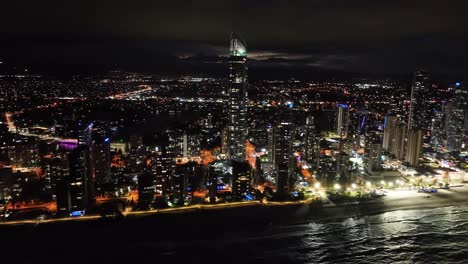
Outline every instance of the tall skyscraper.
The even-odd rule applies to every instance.
[[[138,171],[144,167],[144,160],[146,156],[147,153],[142,141],[142,137],[138,135],[131,135],[128,144],[128,164],[127,166],[130,171],[134,172]]]
[[[227,128],[223,128],[221,132],[221,152],[225,154],[228,154],[229,152],[229,139],[228,141],[229,129]]]
[[[306,126],[304,148],[305,159],[310,162],[314,162],[318,160],[319,153],[319,149],[317,137],[316,133],[315,124],[315,120],[313,115],[311,115],[307,117],[306,122]]]
[[[394,126],[395,120],[398,118],[395,116],[387,116],[385,117],[384,126],[383,145],[383,149],[388,150],[389,150],[391,139],[392,134],[391,136],[392,129]]]
[[[275,150],[274,152],[275,144],[274,146],[275,142],[274,140],[275,136],[274,134],[275,130],[271,125],[268,125],[267,129],[266,127],[267,139],[267,156],[268,162],[273,162],[274,160],[274,156]]]
[[[174,171],[174,175],[172,183],[173,185],[174,203],[177,204],[183,205],[188,198],[188,191],[190,180],[195,177],[198,165],[196,162],[189,162],[184,164],[176,164]]]
[[[367,170],[370,172],[379,167],[382,150],[382,146],[380,143],[376,142],[373,142],[369,144],[368,153],[368,157]]]
[[[68,165],[67,160],[59,156],[48,155],[47,157],[43,157],[44,168],[45,182],[46,183],[45,188],[48,192],[52,193],[55,195],[57,194],[56,189],[56,185],[58,180],[62,179],[68,175]]]
[[[174,161],[175,156],[172,153],[168,152],[167,148],[162,148],[161,151],[156,152],[152,159],[152,162],[151,162],[153,174],[155,174],[155,179],[156,193],[166,195],[171,193],[172,189],[172,178],[174,174],[175,166],[176,165]]]
[[[111,163],[110,142],[109,138],[97,133],[95,137],[94,135],[91,147],[91,156],[92,174],[95,179],[97,184],[100,185],[110,180],[111,176],[110,170],[111,168]]]
[[[247,57],[246,43],[238,34],[232,33],[230,39],[230,82],[228,108],[228,116],[229,114],[228,126],[229,158],[239,161],[244,161],[246,156],[246,152],[245,148],[247,136],[247,126],[246,115],[247,109],[246,105],[247,95],[247,67],[246,63]]]
[[[94,201],[94,183],[91,172],[89,149],[83,145],[72,150],[68,155],[68,165],[60,166],[56,166],[55,169],[60,170],[56,175],[58,176],[56,187],[57,203],[57,208],[58,212],[67,212],[69,213],[77,211],[85,211]],[[65,168],[68,168],[68,173],[66,173]]]
[[[407,127],[401,123],[400,117],[396,116],[386,116],[384,126],[383,149],[388,151],[398,159],[405,159],[405,145],[407,133]]]
[[[431,93],[430,92],[430,88],[429,75],[426,71],[419,70],[414,73],[413,82],[411,88],[410,104],[409,106],[408,121],[407,125],[408,129],[421,129],[425,130],[430,129],[431,123],[432,108],[430,106],[429,102]]]
[[[142,209],[146,209],[150,207],[152,202],[154,201],[155,191],[155,177],[154,173],[152,173],[150,166],[145,166],[145,167],[142,172],[138,174],[138,207]]]
[[[345,138],[346,138],[348,134],[349,124],[349,109],[348,105],[344,104],[338,104],[337,106],[337,110],[335,124],[335,131],[340,137]]]
[[[447,143],[446,147],[447,151],[461,151],[465,146],[465,140],[467,135],[468,129],[468,93],[467,89],[461,86],[461,84],[457,83],[455,88],[455,92],[447,108],[447,119],[446,123]]]
[[[283,121],[276,125],[274,132],[274,154],[273,156],[275,165],[282,164],[289,164],[290,160],[293,156],[292,144],[293,138],[293,125],[291,122]]]
[[[423,135],[421,130],[408,130],[407,135],[406,155],[405,160],[407,162],[412,166],[416,166],[419,165],[419,160],[422,151]]]
[[[442,151],[446,141],[446,108],[445,101],[438,110],[434,110],[434,114],[432,119],[431,122],[431,133],[430,146],[434,149],[439,152]]]
[[[284,199],[287,192],[287,188],[289,185],[289,176],[290,172],[288,167],[287,164],[278,164],[277,181],[277,193],[280,199]]]

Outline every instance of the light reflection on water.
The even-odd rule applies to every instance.
[[[468,255],[468,207],[446,207],[435,209],[396,211],[375,215],[352,218],[336,221],[322,222],[291,226],[274,226],[262,233],[243,234],[231,235],[217,241],[206,241],[190,242],[185,245],[177,245],[169,251],[178,252],[189,249],[195,252],[213,252],[213,256],[224,256],[225,249],[236,254],[229,254],[229,263],[377,263],[467,263]]]
[[[336,262],[351,263],[409,263],[420,262],[431,263],[435,262],[442,263],[465,263],[468,253],[466,246],[468,242],[468,207],[447,207],[438,209],[422,210],[413,210],[389,212],[377,215],[346,219],[341,221],[324,223],[311,223],[306,225],[287,228],[283,228],[283,233],[289,233],[290,237],[283,236],[269,243],[260,243],[267,247],[271,260],[287,256],[289,261],[299,263],[332,263]],[[259,238],[259,240],[263,240],[267,237]]]

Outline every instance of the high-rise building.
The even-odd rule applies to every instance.
[[[267,158],[268,162],[273,162],[274,160],[274,156],[275,150],[274,152],[275,147],[274,136],[275,138],[274,132],[275,132],[274,128],[270,125],[266,128],[267,136]]]
[[[153,202],[155,193],[155,176],[152,172],[149,166],[146,166],[142,172],[138,174],[138,207],[142,209],[146,209],[150,207],[152,202]]]
[[[142,137],[138,135],[131,135],[128,144],[128,164],[127,166],[129,170],[133,172],[138,171],[144,167],[144,160],[146,156],[146,150],[144,146],[142,141]]]
[[[398,117],[396,116],[387,116],[385,117],[384,126],[383,147],[384,148],[382,149],[389,150],[392,139],[393,134],[392,134],[394,127],[396,127],[398,124]]]
[[[448,105],[447,110],[446,132],[447,134],[447,145],[446,147],[447,151],[461,151],[466,148],[466,138],[468,134],[468,92],[466,88],[462,87],[460,83],[457,83],[456,85],[454,94]]]
[[[183,157],[191,157],[200,155],[202,138],[200,134],[196,133],[190,133],[179,130],[174,131],[172,130],[167,130],[168,136],[168,143],[167,150],[169,154],[174,156],[178,158]]]
[[[291,122],[283,121],[276,125],[274,132],[274,153],[273,158],[275,164],[289,164],[290,160],[293,155],[292,145],[293,137],[293,125]]]
[[[67,159],[69,164],[65,165],[68,169],[68,173],[66,173],[66,169],[61,166],[55,166],[55,169],[60,170],[56,174],[58,178],[56,185],[56,190],[57,208],[58,212],[69,213],[85,211],[94,201],[94,183],[91,172],[89,149],[85,146],[81,146],[74,149],[69,153]]]
[[[156,192],[163,195],[170,194],[172,190],[172,178],[174,174],[175,166],[175,162],[174,158],[175,158],[172,154],[168,152],[166,148],[162,148],[161,151],[157,152],[152,159],[152,170],[155,175],[155,180]]]
[[[246,104],[247,96],[247,67],[246,63],[247,57],[246,43],[239,35],[232,33],[230,39],[230,81],[228,105],[228,116],[229,114],[228,127],[229,157],[234,160],[240,161],[244,161],[246,157],[246,152],[245,148],[247,136],[247,123],[246,116],[247,108]]]
[[[383,149],[388,151],[397,158],[401,160],[405,158],[405,152],[407,131],[407,127],[402,124],[400,117],[396,116],[387,116],[385,119],[384,126]]]
[[[337,107],[336,117],[335,124],[335,131],[340,137],[345,138],[348,136],[349,122],[349,109],[348,105],[344,104],[338,104]]]
[[[411,166],[415,166],[419,165],[419,158],[421,157],[423,138],[423,134],[422,130],[408,130],[407,135],[406,153],[405,157],[405,161],[411,165]]]
[[[228,141],[229,129],[227,128],[223,128],[221,132],[221,153],[226,154],[230,153],[229,152],[229,139]]]
[[[8,154],[11,164],[20,167],[34,167],[38,166],[39,157],[37,145],[35,141],[27,138],[19,138],[12,144],[8,146]]]
[[[445,102],[439,109],[435,110],[434,111],[433,117],[431,121],[431,133],[430,146],[434,149],[439,152],[441,152],[446,144],[446,107]]]
[[[68,166],[67,161],[64,157],[48,155],[47,157],[43,157],[44,170],[45,182],[45,188],[47,192],[56,195],[56,185],[58,180],[62,179],[68,175]]]
[[[189,157],[198,156],[200,155],[201,147],[201,143],[202,137],[198,134],[193,133],[191,134],[185,133],[182,135],[183,149],[183,156],[185,157]]]
[[[353,131],[356,135],[360,135],[365,134],[366,130],[367,131],[370,119],[369,111],[365,110],[359,110],[361,111],[357,111],[355,115],[357,117],[353,119],[355,120],[355,121],[353,125]]]
[[[250,193],[252,176],[251,178],[251,169],[249,163],[245,161],[241,162],[233,161],[232,164],[233,169],[232,170],[232,194],[236,196],[241,197],[249,193]]]
[[[276,168],[278,195],[284,199],[285,192],[291,181],[292,172],[295,165],[293,151],[294,127],[289,114],[288,122],[284,119],[277,124],[274,129],[274,144],[273,163]]]
[[[427,72],[420,70],[414,73],[413,82],[411,88],[411,92],[409,109],[407,125],[408,129],[421,129],[426,130],[430,129],[432,116],[432,110],[429,103],[431,94],[429,75]]]
[[[6,198],[9,195],[11,188],[12,174],[13,174],[12,169],[11,167],[0,167],[0,199],[2,200]]]
[[[289,167],[285,164],[279,164],[278,167],[277,180],[276,178],[277,192],[278,196],[280,199],[284,199],[286,195],[288,189],[289,183],[289,173],[290,175]]]
[[[190,162],[183,164],[177,164],[174,171],[173,184],[174,203],[182,205],[188,200],[188,192],[189,188],[190,180],[194,178],[197,170],[198,164],[195,162]]]
[[[110,180],[111,159],[110,146],[110,139],[101,135],[96,135],[93,139],[91,147],[91,156],[92,174],[97,184],[101,184]]]
[[[367,170],[371,172],[379,167],[382,150],[382,145],[379,143],[374,143],[376,142],[369,144],[368,153],[368,157]]]
[[[398,87],[398,88],[394,90],[389,99],[389,112],[393,115],[397,115],[404,116],[405,114],[405,101],[408,97],[406,89],[402,88],[403,87]]]
[[[307,117],[306,121],[306,125],[304,148],[305,159],[311,163],[316,163],[314,162],[318,160],[319,152],[318,139],[315,127],[315,121],[314,116],[311,115]]]

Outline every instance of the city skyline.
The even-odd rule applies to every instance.
[[[116,0],[109,4],[105,1],[7,3],[7,11],[0,22],[8,21],[0,31],[5,38],[0,44],[0,247],[7,262],[22,263],[148,262],[167,263],[387,263],[463,263],[466,258],[468,238],[468,98],[467,32],[463,5],[454,1],[375,1],[371,0],[247,1],[147,1],[127,2]]]

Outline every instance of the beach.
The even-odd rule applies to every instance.
[[[238,252],[234,259],[240,260],[243,256],[247,256],[250,262],[259,263],[258,259],[262,252],[250,250],[249,243],[260,243],[269,250],[278,247],[290,247],[288,240],[280,238],[294,239],[290,243],[307,243],[302,240],[314,239],[339,240],[342,228],[350,223],[371,221],[375,215],[378,222],[390,215],[393,220],[395,213],[402,221],[414,219],[418,212],[427,215],[427,209],[446,210],[442,208],[462,208],[468,204],[468,187],[461,186],[445,190],[440,190],[436,193],[418,193],[414,190],[410,191],[388,191],[385,196],[359,204],[328,205],[320,207],[313,203],[291,203],[285,204],[277,203],[267,204],[255,203],[223,208],[191,208],[187,210],[181,210],[128,214],[120,220],[98,217],[90,219],[42,222],[36,221],[0,225],[0,246],[7,255],[15,256],[20,261],[28,263],[63,263],[63,259],[67,257],[67,263],[82,263],[82,258],[97,259],[120,262],[152,257],[156,260],[179,261],[191,261],[195,263],[213,263],[215,259],[206,259],[208,252],[218,258],[223,258],[225,249],[232,254]],[[282,252],[288,259],[268,258],[268,263],[294,263],[287,252]],[[331,233],[322,238],[323,227]],[[177,255],[180,250],[191,253],[188,255]],[[356,227],[357,233],[367,229]],[[392,220],[385,226],[392,226]],[[77,254],[77,259],[69,258]],[[232,263],[229,259],[222,262]],[[199,260],[192,261],[192,256]],[[372,237],[372,233],[365,234]]]

